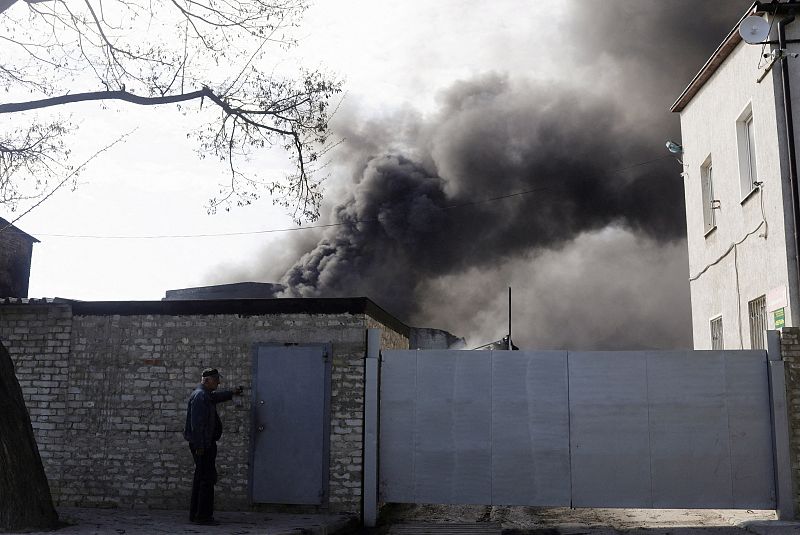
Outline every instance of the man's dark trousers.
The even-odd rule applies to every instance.
[[[214,488],[217,478],[217,474],[215,466],[215,460],[217,452],[217,447],[215,443],[209,447],[205,448],[202,455],[197,455],[197,448],[190,445],[190,449],[195,463],[195,469],[192,490],[190,508],[190,521],[201,522],[213,519],[214,499]]]

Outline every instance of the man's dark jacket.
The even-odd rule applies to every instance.
[[[232,400],[233,392],[228,390],[220,391],[214,391],[208,390],[199,384],[189,398],[184,435],[185,439],[195,448],[208,448],[216,442],[222,436],[222,425],[216,409],[216,403]]]

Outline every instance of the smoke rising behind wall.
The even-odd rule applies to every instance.
[[[350,182],[331,210],[329,221],[342,223],[312,242],[308,236],[287,244],[288,255],[268,266],[243,267],[241,275],[279,281],[288,286],[285,296],[367,296],[408,323],[447,329],[476,345],[502,337],[506,328],[506,286],[515,286],[515,342],[522,348],[570,347],[594,349],[691,346],[683,187],[679,164],[665,155],[664,139],[678,136],[678,120],[667,108],[745,9],[747,2],[729,1],[581,0],[573,2],[573,15],[564,29],[566,57],[559,77],[545,81],[519,73],[486,73],[456,82],[441,92],[439,112],[425,117],[407,110],[385,119],[361,118],[352,106],[338,117],[336,127],[346,144],[335,158],[339,178]]]

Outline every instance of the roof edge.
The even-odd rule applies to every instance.
[[[755,1],[746,11],[745,13],[712,54],[670,108],[670,112],[681,112],[719,68],[720,66],[742,40],[740,35],[738,29],[744,19],[754,13],[759,3]]]
[[[0,306],[22,306],[31,307],[58,304],[67,304],[71,306],[73,315],[77,316],[134,315],[167,315],[171,316],[235,314],[245,316],[271,314],[366,314],[405,337],[410,337],[410,327],[365,296],[354,298],[276,298],[272,299],[252,298],[192,300],[126,301],[72,301],[66,300],[52,301],[31,299],[23,301],[0,300]]]
[[[12,223],[1,217],[0,218],[0,232],[1,232],[7,229],[9,230],[13,229],[13,231],[17,232],[30,239],[34,243],[40,243],[40,240],[29,234],[23,231],[18,227]]]

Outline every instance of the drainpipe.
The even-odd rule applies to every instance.
[[[797,293],[800,295],[800,199],[798,199],[797,176],[797,158],[795,142],[788,61],[788,57],[785,55],[786,45],[785,27],[796,19],[793,15],[778,22],[778,44],[781,57],[781,70],[782,88],[789,161],[789,182],[792,199],[792,209],[794,221],[793,227],[795,244],[795,263],[797,272]],[[798,311],[793,311],[793,316],[797,318]]]

